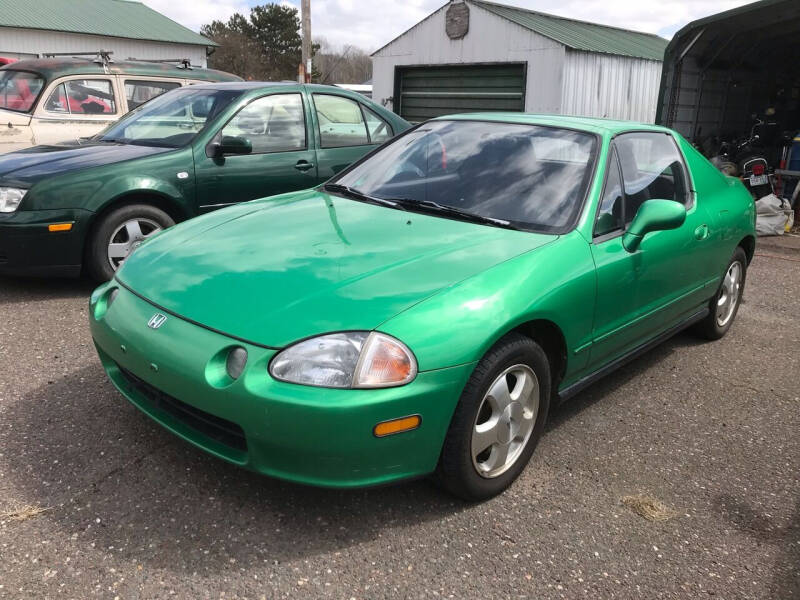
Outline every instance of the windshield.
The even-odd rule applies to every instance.
[[[4,69],[0,71],[0,108],[20,112],[30,112],[34,105],[44,85],[44,80],[39,75],[29,72]]]
[[[390,143],[338,179],[336,183],[371,197],[395,201],[405,208],[432,210],[438,209],[444,217],[459,218],[452,209],[490,219],[506,222],[521,228],[542,231],[563,230],[571,225],[581,207],[592,175],[597,143],[595,135],[551,127],[493,122],[461,121],[432,121]]]
[[[237,97],[241,95],[242,90],[194,89],[187,87],[163,94],[142,105],[96,136],[95,140],[113,142],[176,148],[189,143]]]

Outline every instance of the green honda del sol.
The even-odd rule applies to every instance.
[[[146,242],[90,300],[91,331],[104,368],[114,385],[137,407],[172,432],[216,456],[258,472],[302,483],[338,487],[364,486],[432,474],[449,490],[466,499],[484,499],[505,490],[526,466],[543,431],[551,404],[570,396],[639,353],[689,325],[708,339],[722,338],[734,322],[755,244],[753,199],[739,181],[724,176],[679,135],[661,127],[593,119],[493,113],[446,117],[429,121],[392,140],[321,187],[236,206],[179,225]]]
[[[81,142],[40,146],[0,155],[0,274],[76,276],[85,271],[98,280],[108,280],[129,254],[151,235],[179,222],[224,206],[318,185],[396,134],[411,127],[407,122],[361,95],[334,86],[239,82],[215,84],[199,84],[172,90],[140,106],[102,132]]]

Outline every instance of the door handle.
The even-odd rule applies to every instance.
[[[307,171],[313,168],[314,164],[305,160],[301,160],[296,163],[295,168],[296,169],[303,172]]]
[[[709,229],[706,223],[696,228],[694,232],[695,238],[698,240],[706,240],[709,236]]]

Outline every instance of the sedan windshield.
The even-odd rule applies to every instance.
[[[470,121],[432,121],[390,143],[326,187],[336,193],[363,200],[391,201],[401,208],[437,213],[448,218],[473,219],[483,223],[549,232],[564,230],[572,225],[580,209],[593,173],[597,143],[595,135],[570,130],[532,125]]]
[[[241,95],[242,90],[196,89],[189,87],[168,92],[142,105],[96,136],[93,140],[98,141],[176,148],[188,144],[223,110],[236,98]]]
[[[30,72],[2,69],[0,73],[0,108],[20,112],[30,112],[34,105],[42,89],[44,82],[43,78]]]

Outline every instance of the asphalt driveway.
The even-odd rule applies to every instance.
[[[251,474],[208,456],[172,437],[134,409],[106,382],[85,324],[90,283],[0,279],[0,515],[0,598],[284,598],[703,598],[800,599],[800,254],[775,252],[757,257],[749,271],[745,302],[729,335],[718,343],[701,343],[688,334],[679,335],[557,410],[529,468],[506,494],[480,505],[467,505],[444,494],[425,481],[377,489],[341,492],[299,487]],[[645,494],[667,506],[666,520],[648,521],[622,503],[623,496]]]

